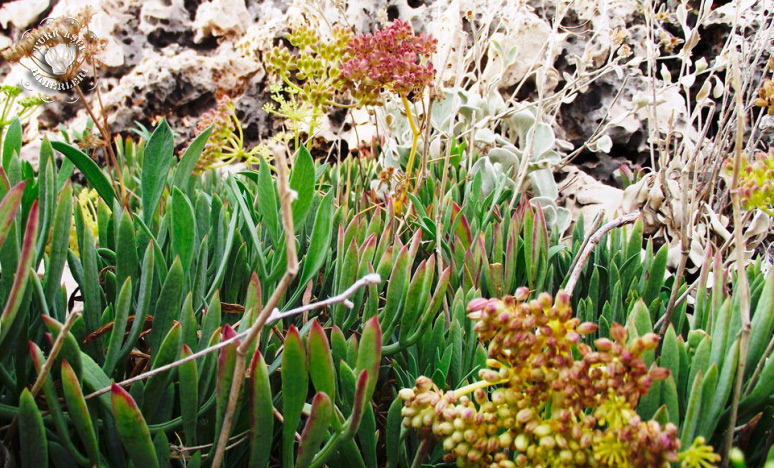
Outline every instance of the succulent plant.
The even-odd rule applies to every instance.
[[[461,112],[476,128],[472,137],[473,145],[483,145],[489,148],[485,155],[476,160],[472,167],[472,172],[480,172],[483,177],[483,189],[486,195],[502,185],[513,190],[519,189],[517,182],[521,166],[526,166],[528,183],[526,187],[532,194],[531,201],[535,206],[540,205],[551,228],[564,232],[571,220],[569,210],[557,206],[558,190],[551,168],[562,160],[555,148],[555,137],[551,126],[543,122],[537,122],[535,107],[528,107],[518,111],[507,109],[499,93],[494,92],[486,99],[469,94],[466,101],[461,107]],[[500,113],[507,113],[508,117],[500,117],[503,128],[501,134],[496,134],[484,125],[479,126],[478,122],[485,122],[489,119],[496,119]],[[528,162],[523,161],[526,156],[530,158]],[[471,121],[475,116],[476,122]]]
[[[742,164],[739,170],[740,179],[738,188],[743,206],[746,210],[760,209],[770,216],[774,216],[771,208],[774,204],[774,187],[771,182],[774,175],[774,149],[770,149],[768,153],[760,151],[756,152],[753,162],[749,163],[747,158],[742,158]],[[730,178],[734,169],[733,159],[729,158],[725,164],[725,175]]]
[[[62,131],[62,141],[42,141],[38,169],[21,159],[22,120],[36,99],[14,101],[19,91],[6,86],[0,181],[0,409],[1,456],[20,466],[246,466],[396,468],[427,466],[713,466],[726,440],[734,440],[754,467],[772,461],[774,279],[755,262],[737,278],[719,252],[708,250],[693,285],[667,271],[668,247],[648,238],[635,212],[587,233],[582,216],[564,239],[569,213],[556,205],[557,191],[551,171],[564,147],[531,103],[515,107],[472,79],[469,90],[430,90],[436,41],[398,20],[372,34],[359,35],[336,25],[327,39],[311,23],[290,27],[289,48],[280,45],[267,54],[267,70],[283,82],[271,89],[276,106],[266,110],[295,122],[296,145],[275,134],[293,156],[289,165],[281,151],[270,162],[263,147],[246,151],[232,101],[224,100],[200,124],[197,135],[177,157],[174,133],[165,120],[133,137],[112,138],[106,121],[92,123],[82,132]],[[332,105],[373,105],[381,133],[365,154],[381,153],[382,159],[344,155],[336,164],[315,160],[298,136]],[[743,171],[748,207],[766,205],[770,161],[764,157]],[[506,68],[517,61],[517,47],[492,41]],[[214,170],[237,159],[256,163],[240,172]],[[745,277],[749,280],[750,330],[742,319]],[[423,172],[413,185],[413,162],[419,153]],[[369,181],[384,183],[386,196],[376,197]],[[617,30],[612,40],[621,57],[624,36]],[[6,52],[21,55],[29,43],[24,42]],[[733,451],[727,458],[738,467],[741,457]],[[107,168],[97,164],[102,149]]]
[[[640,397],[648,393],[653,382],[665,379],[670,374],[666,368],[648,367],[642,356],[656,348],[659,338],[652,332],[628,341],[626,328],[618,324],[611,326],[611,338],[595,339],[593,348],[581,341],[581,336],[593,333],[598,325],[573,318],[568,295],[560,290],[555,300],[546,292],[528,302],[529,288],[519,288],[514,296],[507,296],[502,300],[475,299],[468,304],[469,317],[476,323],[474,329],[480,341],[487,346],[487,367],[479,371],[479,381],[447,392],[440,391],[428,377],[419,377],[413,389],[403,389],[399,394],[405,405],[402,411],[405,426],[418,430],[421,436],[438,438],[448,453],[445,458],[461,466],[504,467],[547,465],[558,462],[565,466],[664,466],[679,459],[680,442],[675,424],[641,420],[634,410]],[[705,466],[720,460],[699,441],[690,445],[683,466]]]

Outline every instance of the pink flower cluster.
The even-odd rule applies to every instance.
[[[380,102],[380,95],[383,90],[392,91],[405,98],[412,92],[421,93],[432,81],[435,75],[435,70],[429,59],[436,49],[437,40],[425,34],[415,35],[408,23],[401,20],[396,20],[388,26],[371,34],[358,35],[350,41],[348,48],[350,59],[343,64],[341,77],[355,99],[365,104],[374,104]]]

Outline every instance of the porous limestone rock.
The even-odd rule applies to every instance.
[[[51,0],[18,0],[6,3],[0,8],[0,24],[4,30],[11,24],[18,29],[23,29],[29,26],[40,17],[49,6]]]
[[[624,31],[633,54],[625,75],[621,69],[612,69],[579,90],[549,119],[558,138],[578,147],[588,141],[602,122],[611,122],[604,143],[583,151],[565,181],[576,180],[561,187],[568,204],[589,214],[603,205],[608,212],[621,203],[621,191],[598,182],[612,182],[610,175],[622,162],[643,163],[648,156],[648,93],[651,82],[644,63],[646,31],[640,0],[577,0],[570,5],[559,28],[554,29],[551,24],[558,4],[563,9],[568,3],[555,0],[321,0],[313,2],[298,0],[95,0],[88,3],[96,12],[89,29],[107,41],[99,74],[99,84],[113,132],[127,132],[139,122],[149,127],[158,117],[166,116],[180,136],[176,141],[183,146],[190,140],[198,118],[216,104],[217,93],[229,94],[237,103],[237,111],[245,131],[245,142],[248,147],[274,133],[280,124],[261,109],[269,98],[268,84],[261,61],[262,53],[276,43],[293,21],[310,21],[314,15],[350,26],[357,32],[368,32],[397,17],[407,21],[415,28],[441,39],[433,62],[440,71],[439,83],[447,87],[467,80],[484,95],[494,88],[516,102],[536,101],[540,90],[547,97],[570,81],[579,69],[593,72],[608,64],[615,31]],[[7,35],[0,35],[0,49],[19,37],[23,30],[42,16],[72,15],[84,5],[83,0],[19,0],[0,6],[0,24]],[[322,118],[317,137],[330,142],[341,140],[351,149],[367,142],[376,134],[364,111]],[[60,125],[82,130],[88,115],[77,105],[59,102],[46,105],[37,126],[27,125],[25,139],[36,141],[45,130],[54,130]],[[661,116],[678,115],[671,128],[684,133],[693,129],[681,126],[680,117],[687,109],[677,86],[665,87],[666,75],[659,73],[654,77],[658,86],[656,113]],[[712,21],[719,28],[728,28],[735,15],[730,3],[713,13]],[[481,75],[470,81],[473,72],[460,66],[464,53],[477,55]],[[1,68],[4,84],[17,84],[24,76],[22,67]],[[461,46],[473,44],[481,33],[491,33],[499,48],[491,41],[470,50]],[[749,12],[756,8],[756,0],[742,0],[747,9],[740,19],[747,28]],[[656,124],[664,131],[670,119],[659,118]],[[503,55],[514,54],[506,65]],[[547,60],[542,53],[552,51]]]
[[[193,27],[196,33],[194,41],[200,43],[204,38],[212,36],[218,37],[233,34],[243,33],[249,24],[248,12],[246,8],[244,0],[212,0],[202,3],[197,9]]]

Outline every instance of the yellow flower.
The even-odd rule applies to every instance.
[[[700,436],[695,439],[690,447],[681,453],[679,454],[680,464],[681,468],[707,468],[714,467],[720,461],[721,457],[713,451],[713,447],[706,445],[705,439]]]
[[[77,197],[77,204],[83,213],[84,228],[90,229],[96,243],[98,238],[97,205],[100,199],[96,189],[91,190],[84,188],[79,193]],[[70,247],[78,256],[79,253],[76,230],[76,226],[72,223],[70,235]]]
[[[621,441],[616,432],[607,431],[604,436],[594,447],[594,459],[606,466],[622,468],[629,468],[629,461],[627,455],[627,445]]]
[[[606,400],[600,405],[595,414],[600,423],[606,423],[610,429],[622,429],[636,413],[631,408],[626,398],[617,395],[611,390]]]

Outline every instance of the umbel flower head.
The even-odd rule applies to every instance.
[[[770,207],[774,204],[774,149],[770,149],[768,154],[761,151],[757,152],[752,163],[748,162],[747,157],[743,157],[739,175],[739,193],[743,206],[746,210],[759,209],[774,217]],[[725,172],[728,176],[733,173],[734,165],[734,158],[728,158],[725,164]]]
[[[235,102],[225,95],[219,99],[217,106],[203,115],[197,125],[197,133],[201,133],[212,125],[213,130],[198,160],[194,170],[194,175],[199,175],[207,170],[225,166],[233,163],[242,162],[247,164],[259,162],[256,156],[265,154],[266,147],[258,146],[249,151],[244,149],[244,141],[242,127],[235,110]]]
[[[105,47],[107,42],[98,38],[88,29],[88,25],[95,12],[90,7],[86,7],[73,17],[62,17],[46,20],[38,27],[25,32],[19,41],[2,52],[2,57],[9,62],[21,64],[27,68],[38,72],[51,69],[51,73],[45,73],[47,79],[63,82],[73,79],[80,72],[81,66],[85,63],[96,63],[100,60],[96,57]]]
[[[268,51],[264,60],[267,72],[281,79],[285,85],[295,93],[299,101],[312,106],[319,113],[323,113],[342,96],[340,76],[341,72],[341,65],[347,58],[347,45],[352,37],[352,31],[339,25],[332,26],[330,39],[323,38],[318,30],[304,21],[292,26],[286,38],[296,50],[293,52],[283,45],[275,47]]]
[[[753,103],[755,106],[765,108],[770,116],[774,116],[774,82],[768,79],[767,79],[762,86],[759,91],[759,96],[755,99]]]
[[[580,336],[594,332],[598,326],[573,318],[568,295],[560,290],[555,300],[546,292],[528,302],[529,290],[521,287],[514,295],[500,299],[475,299],[469,303],[468,312],[480,341],[487,346],[487,367],[479,372],[480,380],[458,389],[444,392],[427,377],[418,378],[414,387],[401,390],[399,396],[404,402],[402,413],[404,425],[417,430],[420,437],[438,439],[446,452],[445,461],[464,467],[510,468],[518,467],[611,467],[660,468],[679,461],[684,468],[706,467],[717,461],[712,451],[700,439],[682,456],[676,427],[670,423],[663,426],[655,421],[642,421],[634,409],[640,397],[648,392],[653,380],[666,378],[669,371],[654,367],[649,370],[642,358],[643,353],[654,349],[658,343],[657,335],[651,333],[629,340],[626,329],[617,323],[611,326],[611,338],[598,338],[593,347],[581,342]]]
[[[381,95],[383,91],[393,92],[405,98],[411,93],[421,94],[426,86],[430,85],[435,75],[435,70],[429,58],[436,52],[437,40],[425,34],[415,35],[408,23],[398,19],[386,27],[371,34],[358,35],[351,40],[347,49],[350,57],[342,67],[342,79],[356,101],[364,105],[377,104],[381,102]]]

